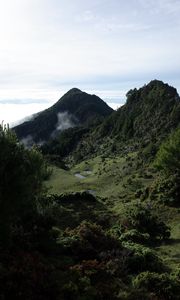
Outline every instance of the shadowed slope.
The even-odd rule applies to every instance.
[[[49,108],[35,115],[33,119],[17,126],[13,128],[19,139],[25,138],[30,135],[35,142],[46,141],[60,129],[60,127],[64,129],[75,126],[84,125],[88,126],[90,124],[100,119],[100,120],[112,113],[113,111],[104,101],[95,95],[91,95],[84,92],[76,88],[74,88],[69,91],[57,102]],[[62,125],[63,126],[59,126],[59,121]],[[64,124],[65,122],[66,126],[63,125]]]

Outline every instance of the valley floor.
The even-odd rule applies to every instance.
[[[152,184],[154,174],[150,171],[142,168],[141,173],[135,166],[136,153],[133,153],[124,157],[115,157],[106,158],[99,156],[82,162],[66,170],[53,166],[53,171],[50,179],[46,184],[49,190],[49,193],[62,194],[86,191],[96,196],[98,200],[98,205],[90,207],[86,207],[78,204],[70,208],[69,212],[71,215],[76,213],[76,218],[80,217],[81,220],[93,217],[89,210],[95,214],[97,219],[100,216],[111,216],[111,226],[123,216],[125,208],[130,204],[140,201],[137,197],[137,190],[146,189]],[[180,220],[179,209],[161,206],[160,211],[161,216],[171,228],[171,239],[158,247],[154,248],[172,270],[180,263]],[[70,221],[66,218],[64,226],[69,226],[68,221]]]

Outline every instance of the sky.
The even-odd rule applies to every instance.
[[[51,0],[0,0],[0,119],[11,124],[16,121],[46,108],[56,102],[65,92],[74,87],[99,96],[115,109],[124,103],[126,93],[129,89],[142,86],[153,79],[158,79],[173,85],[180,93],[180,0]]]

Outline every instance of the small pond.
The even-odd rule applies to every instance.
[[[84,179],[87,178],[79,173],[75,173],[74,175],[76,175],[74,176],[80,179]]]

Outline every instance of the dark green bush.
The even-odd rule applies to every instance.
[[[161,146],[157,154],[157,156],[155,162],[155,166],[159,169],[169,173],[180,172],[180,128],[173,132],[170,136]]]
[[[149,234],[147,233],[141,233],[135,229],[130,229],[132,230],[129,230],[125,232],[120,236],[120,240],[123,241],[130,241],[136,243],[143,243],[141,244],[147,243],[147,242],[150,238]]]
[[[159,178],[156,180],[154,184],[151,188],[150,198],[153,200],[156,200],[167,205],[173,206],[175,205],[179,205],[180,197],[180,176],[178,173],[174,173],[167,176],[166,174],[160,174]]]
[[[129,252],[127,259],[127,265],[129,269],[130,269],[132,273],[137,273],[149,270],[150,271],[157,271],[162,270],[163,267],[162,262],[159,258],[155,253],[154,251],[149,248],[142,245],[128,242],[124,242],[123,245]]]
[[[180,286],[179,282],[175,279],[171,278],[168,273],[159,274],[151,272],[147,271],[149,272],[144,272],[140,274],[134,279],[133,283],[136,288],[151,292],[154,296],[154,298],[157,297],[157,299],[175,299],[179,300],[180,290]]]
[[[77,256],[77,254],[80,259],[93,259],[98,258],[100,253],[106,251],[108,251],[115,248],[120,248],[121,243],[111,236],[105,233],[101,226],[85,221],[84,220],[79,226],[74,229],[68,229],[68,228],[64,231],[63,236],[60,237],[59,242],[61,244],[64,246],[65,251],[71,252],[73,256]]]
[[[44,186],[43,182],[46,177],[47,179],[48,170],[47,166],[40,152],[34,148],[30,149],[25,149],[23,145],[19,144],[15,135],[8,129],[0,127],[0,240],[4,243],[10,239],[12,228],[23,218],[28,214],[37,211],[40,205],[40,199],[44,193]]]
[[[138,204],[129,207],[126,212],[128,224],[129,229],[135,229],[141,233],[145,234],[145,233],[149,234],[151,240],[159,239],[166,239],[170,237],[170,233],[169,228],[165,223],[160,220],[158,216],[154,213],[152,208],[150,204],[142,204],[136,203]]]

